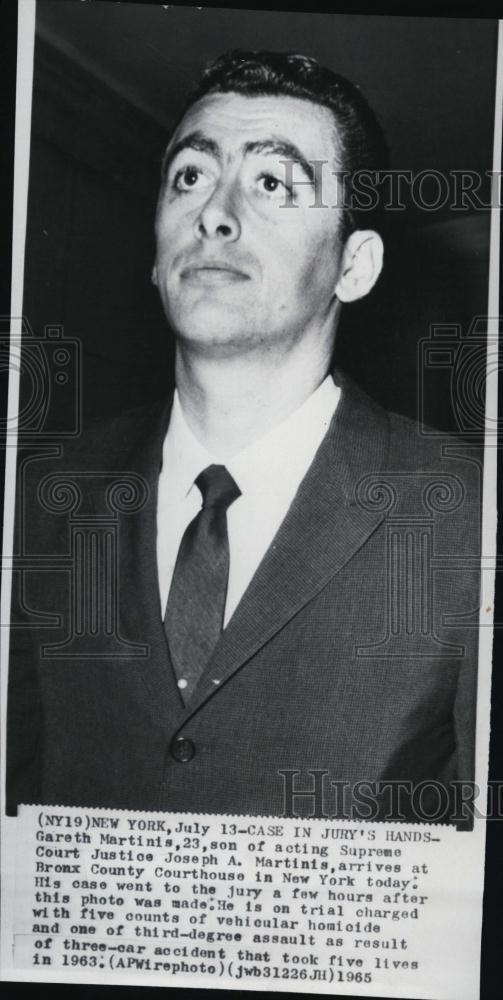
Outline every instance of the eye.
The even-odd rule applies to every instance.
[[[289,200],[292,198],[292,189],[287,184],[274,174],[264,173],[259,176],[258,180],[260,185],[260,190],[266,194],[281,194]]]
[[[186,165],[178,170],[174,177],[172,185],[178,192],[186,192],[197,187],[199,190],[207,185],[210,182],[201,169],[192,165]]]
[[[262,190],[271,195],[281,189],[291,195],[291,189],[281,180],[273,174],[269,173],[262,173],[258,179],[262,186]]]
[[[258,179],[263,182],[263,186],[265,190],[269,193],[273,193],[280,186],[280,182],[278,178],[271,174],[264,174]]]

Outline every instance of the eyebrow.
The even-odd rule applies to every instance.
[[[263,152],[281,156],[283,159],[297,162],[310,182],[314,184],[314,171],[311,165],[294,143],[280,138],[273,137],[268,139],[251,142],[247,142],[244,147],[245,155],[249,153],[258,153]]]
[[[191,149],[208,154],[216,159],[220,162],[222,158],[221,150],[217,143],[213,140],[207,137],[201,131],[195,131],[180,139],[171,149],[168,145],[162,164],[162,177],[166,175],[174,159],[185,149]]]
[[[315,178],[314,169],[295,144],[280,137],[273,136],[265,139],[246,142],[241,148],[245,155],[256,153],[265,153],[280,156],[284,159],[298,163],[306,177],[313,183]],[[192,149],[196,151],[206,153],[221,163],[223,158],[221,149],[216,141],[206,136],[201,131],[195,131],[180,139],[170,150],[168,146],[162,165],[162,176],[165,177],[174,159],[185,149]]]

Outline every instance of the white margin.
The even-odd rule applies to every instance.
[[[498,45],[497,44],[493,158],[493,187],[489,247],[489,272],[486,373],[485,439],[484,450],[481,562],[496,566],[497,544],[497,462],[499,450],[496,434],[498,419],[498,377],[500,362],[498,354],[499,337],[500,253],[500,215],[498,191],[501,183],[502,127],[503,101],[503,20],[499,20]],[[479,675],[477,699],[476,744],[476,772],[479,777],[480,804],[485,807],[487,788],[489,747],[486,740],[490,717],[491,671],[486,665],[492,665],[494,609],[496,573],[482,573],[479,627]]]
[[[5,816],[5,763],[8,662],[10,631],[6,623],[10,622],[13,543],[15,511],[15,490],[17,447],[17,435],[13,432],[18,418],[20,373],[14,348],[20,341],[22,330],[24,272],[30,152],[36,0],[18,0],[15,135],[11,291],[10,316],[10,347],[5,459],[2,570],[0,608],[1,715],[2,755],[0,807],[2,818],[1,865],[3,887],[2,904],[1,966],[4,970],[11,957],[6,949],[11,940],[12,901],[14,890],[14,856],[16,820]]]
[[[15,427],[18,416],[20,374],[14,345],[22,336],[25,249],[29,176],[36,0],[18,0],[18,41],[17,50],[12,265],[12,283],[10,313],[11,350],[9,364],[7,427]],[[488,774],[488,748],[495,585],[495,573],[482,574],[478,664],[476,772],[479,780],[480,806],[485,804]],[[498,389],[494,366],[499,369],[497,354],[487,351],[484,466],[483,476],[482,556],[495,560],[497,523],[496,510],[497,458],[495,431],[497,424]],[[6,905],[14,893],[14,869],[5,863],[13,854],[16,819],[5,818],[5,747],[9,629],[2,625],[0,629],[0,656],[3,666],[1,680],[2,774],[0,798],[3,830],[1,867],[3,880],[2,923],[2,967],[10,970],[8,949],[11,939],[11,914]],[[9,487],[16,481],[17,440],[13,432],[6,450],[0,622],[7,623],[10,619],[15,501],[15,490]],[[489,249],[488,344],[498,345],[499,321],[500,210],[493,192]],[[493,158],[493,177],[501,178],[503,83],[503,20],[500,20],[497,44]],[[111,980],[117,986],[138,985],[138,979],[119,979]],[[34,982],[53,981],[49,974],[32,977]],[[485,823],[479,826],[485,841]],[[90,982],[84,977],[77,979],[79,983]],[[16,981],[18,977],[7,976],[7,980]]]

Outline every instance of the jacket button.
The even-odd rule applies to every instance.
[[[190,761],[195,753],[195,747],[192,741],[185,737],[180,737],[175,738],[172,742],[170,748],[171,755],[177,762],[184,763]]]

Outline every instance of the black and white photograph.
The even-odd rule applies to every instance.
[[[263,10],[70,0],[25,0],[19,14],[12,311],[0,348],[9,374],[2,607],[3,815],[5,837],[8,977],[27,970],[46,981],[131,983],[151,974],[152,984],[239,987],[359,995],[476,1000],[482,898],[495,562],[496,381],[498,369],[497,215],[500,197],[501,92],[497,20]],[[442,971],[435,965],[439,934],[450,934],[454,913],[459,924]],[[463,889],[446,892],[464,870]]]

